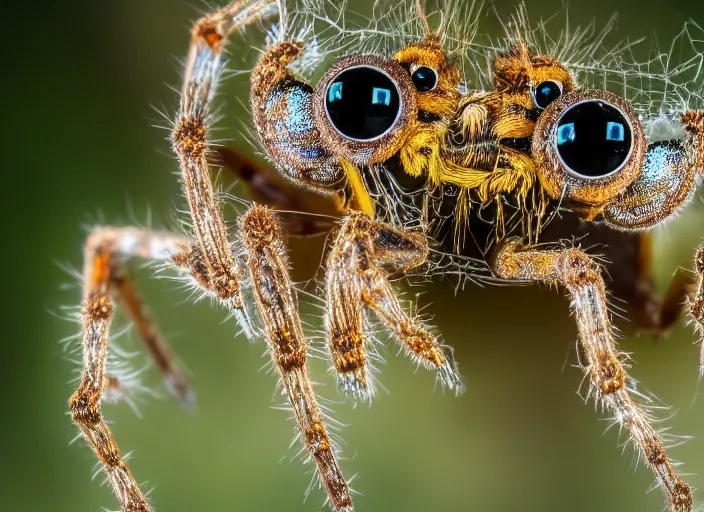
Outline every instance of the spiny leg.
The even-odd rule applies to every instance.
[[[102,401],[103,391],[108,383],[106,368],[109,349],[109,328],[114,308],[109,295],[116,255],[168,261],[173,255],[187,248],[187,242],[179,236],[157,234],[149,231],[132,228],[114,228],[106,227],[97,229],[87,239],[84,251],[84,271],[82,344],[83,350],[83,370],[79,386],[68,402],[72,418],[97,456],[118,499],[123,512],[148,512],[150,508],[144,495],[140,490],[120,452],[111,432],[102,415]]]
[[[323,423],[323,418],[311,384],[307,362],[307,345],[297,310],[297,302],[294,290],[289,278],[287,255],[281,238],[279,225],[272,212],[265,207],[253,206],[245,215],[241,222],[242,237],[247,250],[247,259],[259,312],[263,322],[272,357],[293,409],[294,416],[302,433],[305,445],[317,465],[320,479],[328,494],[332,507],[336,511],[352,512],[353,508],[348,486],[335,458],[334,448]]]
[[[671,279],[665,295],[660,299],[654,294],[652,287],[636,290],[637,295],[633,297],[625,297],[631,310],[635,310],[634,321],[639,329],[655,333],[662,333],[668,331],[680,318],[683,311],[683,306],[692,284],[691,276],[685,272],[677,270]]]
[[[244,305],[240,283],[243,269],[233,256],[224,220],[215,200],[207,158],[209,109],[222,68],[222,58],[223,46],[228,36],[234,31],[277,12],[276,4],[270,0],[236,1],[205,16],[196,22],[192,30],[190,48],[187,60],[179,110],[172,134],[173,149],[179,160],[184,191],[188,202],[195,236],[204,268],[207,272],[207,282],[201,283],[220,300],[227,309],[233,312],[249,335],[253,335]]]
[[[700,350],[700,377],[704,377],[704,245],[699,245],[694,257],[694,269],[697,275],[697,285],[695,293],[690,302],[690,314],[695,321],[700,338],[701,345]],[[704,182],[704,111],[689,111],[682,116],[682,122],[686,130],[691,136],[688,140],[692,157],[692,165],[695,169],[700,182]]]
[[[341,390],[363,398],[369,398],[372,392],[368,374],[368,360],[365,349],[364,307],[371,309],[397,338],[412,358],[429,369],[435,369],[441,382],[450,389],[461,392],[462,384],[454,363],[446,349],[424,323],[406,312],[389,281],[389,273],[406,271],[424,263],[427,258],[428,248],[425,234],[417,231],[405,231],[374,221],[362,212],[348,212],[339,226],[328,254],[326,274],[326,295],[328,302],[326,318],[331,356],[337,370]]]
[[[691,489],[679,476],[672,461],[666,455],[661,438],[652,425],[647,413],[635,403],[628,389],[628,379],[624,362],[625,356],[617,347],[608,313],[605,287],[600,267],[579,248],[569,248],[552,250],[522,249],[514,242],[507,242],[499,251],[494,263],[494,270],[499,277],[513,281],[524,281],[541,282],[565,287],[569,294],[579,333],[579,339],[586,361],[585,370],[589,378],[590,392],[595,394],[596,400],[613,411],[615,420],[629,429],[631,439],[655,474],[667,497],[669,509],[673,512],[690,512],[692,507]]]
[[[694,294],[690,301],[690,314],[695,322],[696,328],[700,338],[700,368],[699,370],[700,378],[704,378],[704,245],[700,245],[697,250],[694,257],[694,268],[697,275],[697,286]]]
[[[218,298],[223,305],[237,316],[241,326],[253,337],[254,332],[246,312],[240,283],[246,271],[261,271],[249,264],[249,269],[233,254],[223,218],[214,197],[207,157],[208,142],[207,131],[210,103],[220,74],[223,46],[229,34],[238,28],[276,13],[276,3],[269,0],[253,0],[249,2],[235,2],[199,20],[193,28],[190,51],[187,61],[179,111],[172,134],[173,147],[180,163],[184,191],[189,205],[197,244],[186,253],[179,256],[177,264],[187,266],[196,275],[199,285]],[[310,398],[314,396],[311,388],[303,383],[308,381],[306,364],[292,372],[286,373],[283,379],[303,433],[319,429],[319,411],[314,416],[302,399],[304,395]],[[352,510],[346,483],[338,469],[331,449],[325,450],[316,444],[308,445],[321,470],[323,479],[333,505],[343,510]],[[271,328],[273,312],[266,310],[263,299],[268,290],[255,287],[260,313],[267,329]],[[276,325],[286,329],[279,335],[292,336],[290,318],[277,317]],[[305,342],[296,345],[298,351],[305,351]],[[273,351],[275,363],[279,367],[277,351]],[[278,333],[268,332],[270,341]],[[287,312],[293,315],[293,302]],[[264,261],[269,269],[274,263]],[[268,283],[260,281],[262,287]]]

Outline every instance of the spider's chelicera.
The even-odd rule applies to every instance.
[[[671,137],[654,141],[641,120],[648,108],[609,91],[588,88],[557,54],[541,54],[521,13],[517,18],[519,29],[502,48],[481,49],[492,66],[491,86],[469,88],[459,51],[448,53],[453,42],[469,52],[469,32],[449,37],[453,15],[440,9],[441,26],[433,32],[418,2],[401,12],[421,30],[415,41],[405,40],[390,57],[363,45],[380,30],[350,30],[356,46],[343,43],[342,16],[316,15],[317,2],[298,8],[267,0],[241,0],[210,13],[195,23],[172,137],[193,230],[182,236],[129,227],[100,227],[89,236],[84,249],[83,378],[70,400],[71,416],[98,457],[124,511],[150,511],[150,506],[124,461],[101,411],[102,398],[114,380],[107,366],[113,298],[125,309],[175,394],[187,401],[190,391],[168,348],[147,319],[122,261],[127,257],[163,261],[191,276],[198,287],[235,315],[250,337],[264,337],[309,454],[333,511],[353,511],[352,497],[308,374],[308,344],[297,308],[297,292],[290,278],[284,237],[330,231],[321,290],[329,355],[341,389],[358,400],[370,399],[374,392],[369,351],[372,312],[415,362],[435,372],[444,387],[459,393],[463,385],[451,352],[436,332],[402,303],[391,277],[402,274],[442,272],[449,257],[454,272],[512,283],[534,282],[555,285],[567,292],[576,322],[588,391],[629,433],[631,440],[656,477],[671,511],[691,511],[693,501],[690,488],[680,477],[647,410],[638,404],[634,381],[627,375],[627,359],[615,340],[601,264],[577,246],[545,233],[556,212],[624,234],[647,250],[645,230],[672,217],[690,200],[704,176],[704,111],[692,108],[703,97],[701,76],[679,87],[666,73],[661,78],[690,102],[678,111],[662,100],[663,121],[677,128]],[[220,160],[240,174],[257,200],[240,219],[236,233],[228,233],[211,184],[209,129],[213,93],[222,71],[223,47],[233,30],[280,15],[281,22],[251,73],[250,102],[254,131],[275,172],[221,148]],[[624,293],[639,324],[661,330],[673,323],[679,305],[687,296],[687,280],[675,280],[663,304],[652,297],[646,270],[628,273]],[[345,57],[330,66],[314,87],[292,69],[306,69],[304,43],[293,37],[292,20],[300,18],[312,29],[327,21]],[[689,298],[691,318],[704,329],[704,245],[695,255],[698,286]],[[319,197],[327,215],[312,215],[318,207],[303,198]],[[602,62],[578,69],[600,69],[607,78],[612,69]],[[466,244],[466,233],[487,244]],[[629,77],[626,68],[613,70],[613,76]],[[312,47],[320,51],[323,35]]]

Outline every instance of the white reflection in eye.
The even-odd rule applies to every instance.
[[[557,145],[562,145],[569,142],[574,142],[576,137],[576,132],[574,123],[568,123],[558,127],[557,138]]]
[[[377,105],[381,104],[382,105],[389,106],[391,101],[391,93],[388,89],[384,88],[373,87],[372,92],[372,104]]]
[[[618,141],[623,142],[625,137],[625,129],[623,124],[615,122],[607,122],[606,131],[606,140],[613,141]]]

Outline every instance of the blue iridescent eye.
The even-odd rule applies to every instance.
[[[438,79],[437,72],[432,68],[424,66],[420,66],[411,74],[411,79],[418,91],[423,92],[427,92],[433,90],[437,85]]]
[[[562,85],[560,82],[548,80],[540,83],[533,90],[533,102],[536,107],[540,109],[544,109],[556,99],[562,95]]]
[[[599,100],[588,100],[576,104],[565,111],[558,120],[555,138],[557,153],[569,172],[591,178],[596,178],[608,175],[621,167],[630,154],[632,146],[632,137],[631,128],[623,112],[614,106]]]
[[[385,72],[373,67],[360,66],[343,70],[329,85],[325,99],[325,107],[332,126],[342,135],[353,140],[368,141],[380,137],[392,129],[395,124],[401,109],[400,95],[397,85]]]

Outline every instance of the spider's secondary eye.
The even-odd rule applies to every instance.
[[[599,100],[589,100],[578,103],[566,110],[559,118],[555,135],[555,142],[557,153],[569,172],[585,177],[592,178],[602,177],[615,171],[621,167],[629,156],[632,146],[631,128],[623,113],[615,107]]]
[[[424,66],[420,66],[411,74],[411,79],[417,90],[421,92],[427,92],[433,90],[437,85],[438,79],[437,72],[432,68]]]
[[[558,82],[549,80],[539,83],[533,90],[533,102],[536,107],[540,109],[544,109],[556,99],[562,95],[562,85]]]
[[[351,139],[365,141],[373,140],[382,136],[394,126],[401,110],[400,94],[397,86],[387,74],[376,68],[365,66],[359,66],[342,71],[330,84],[325,95],[325,109],[332,125],[342,135]]]

